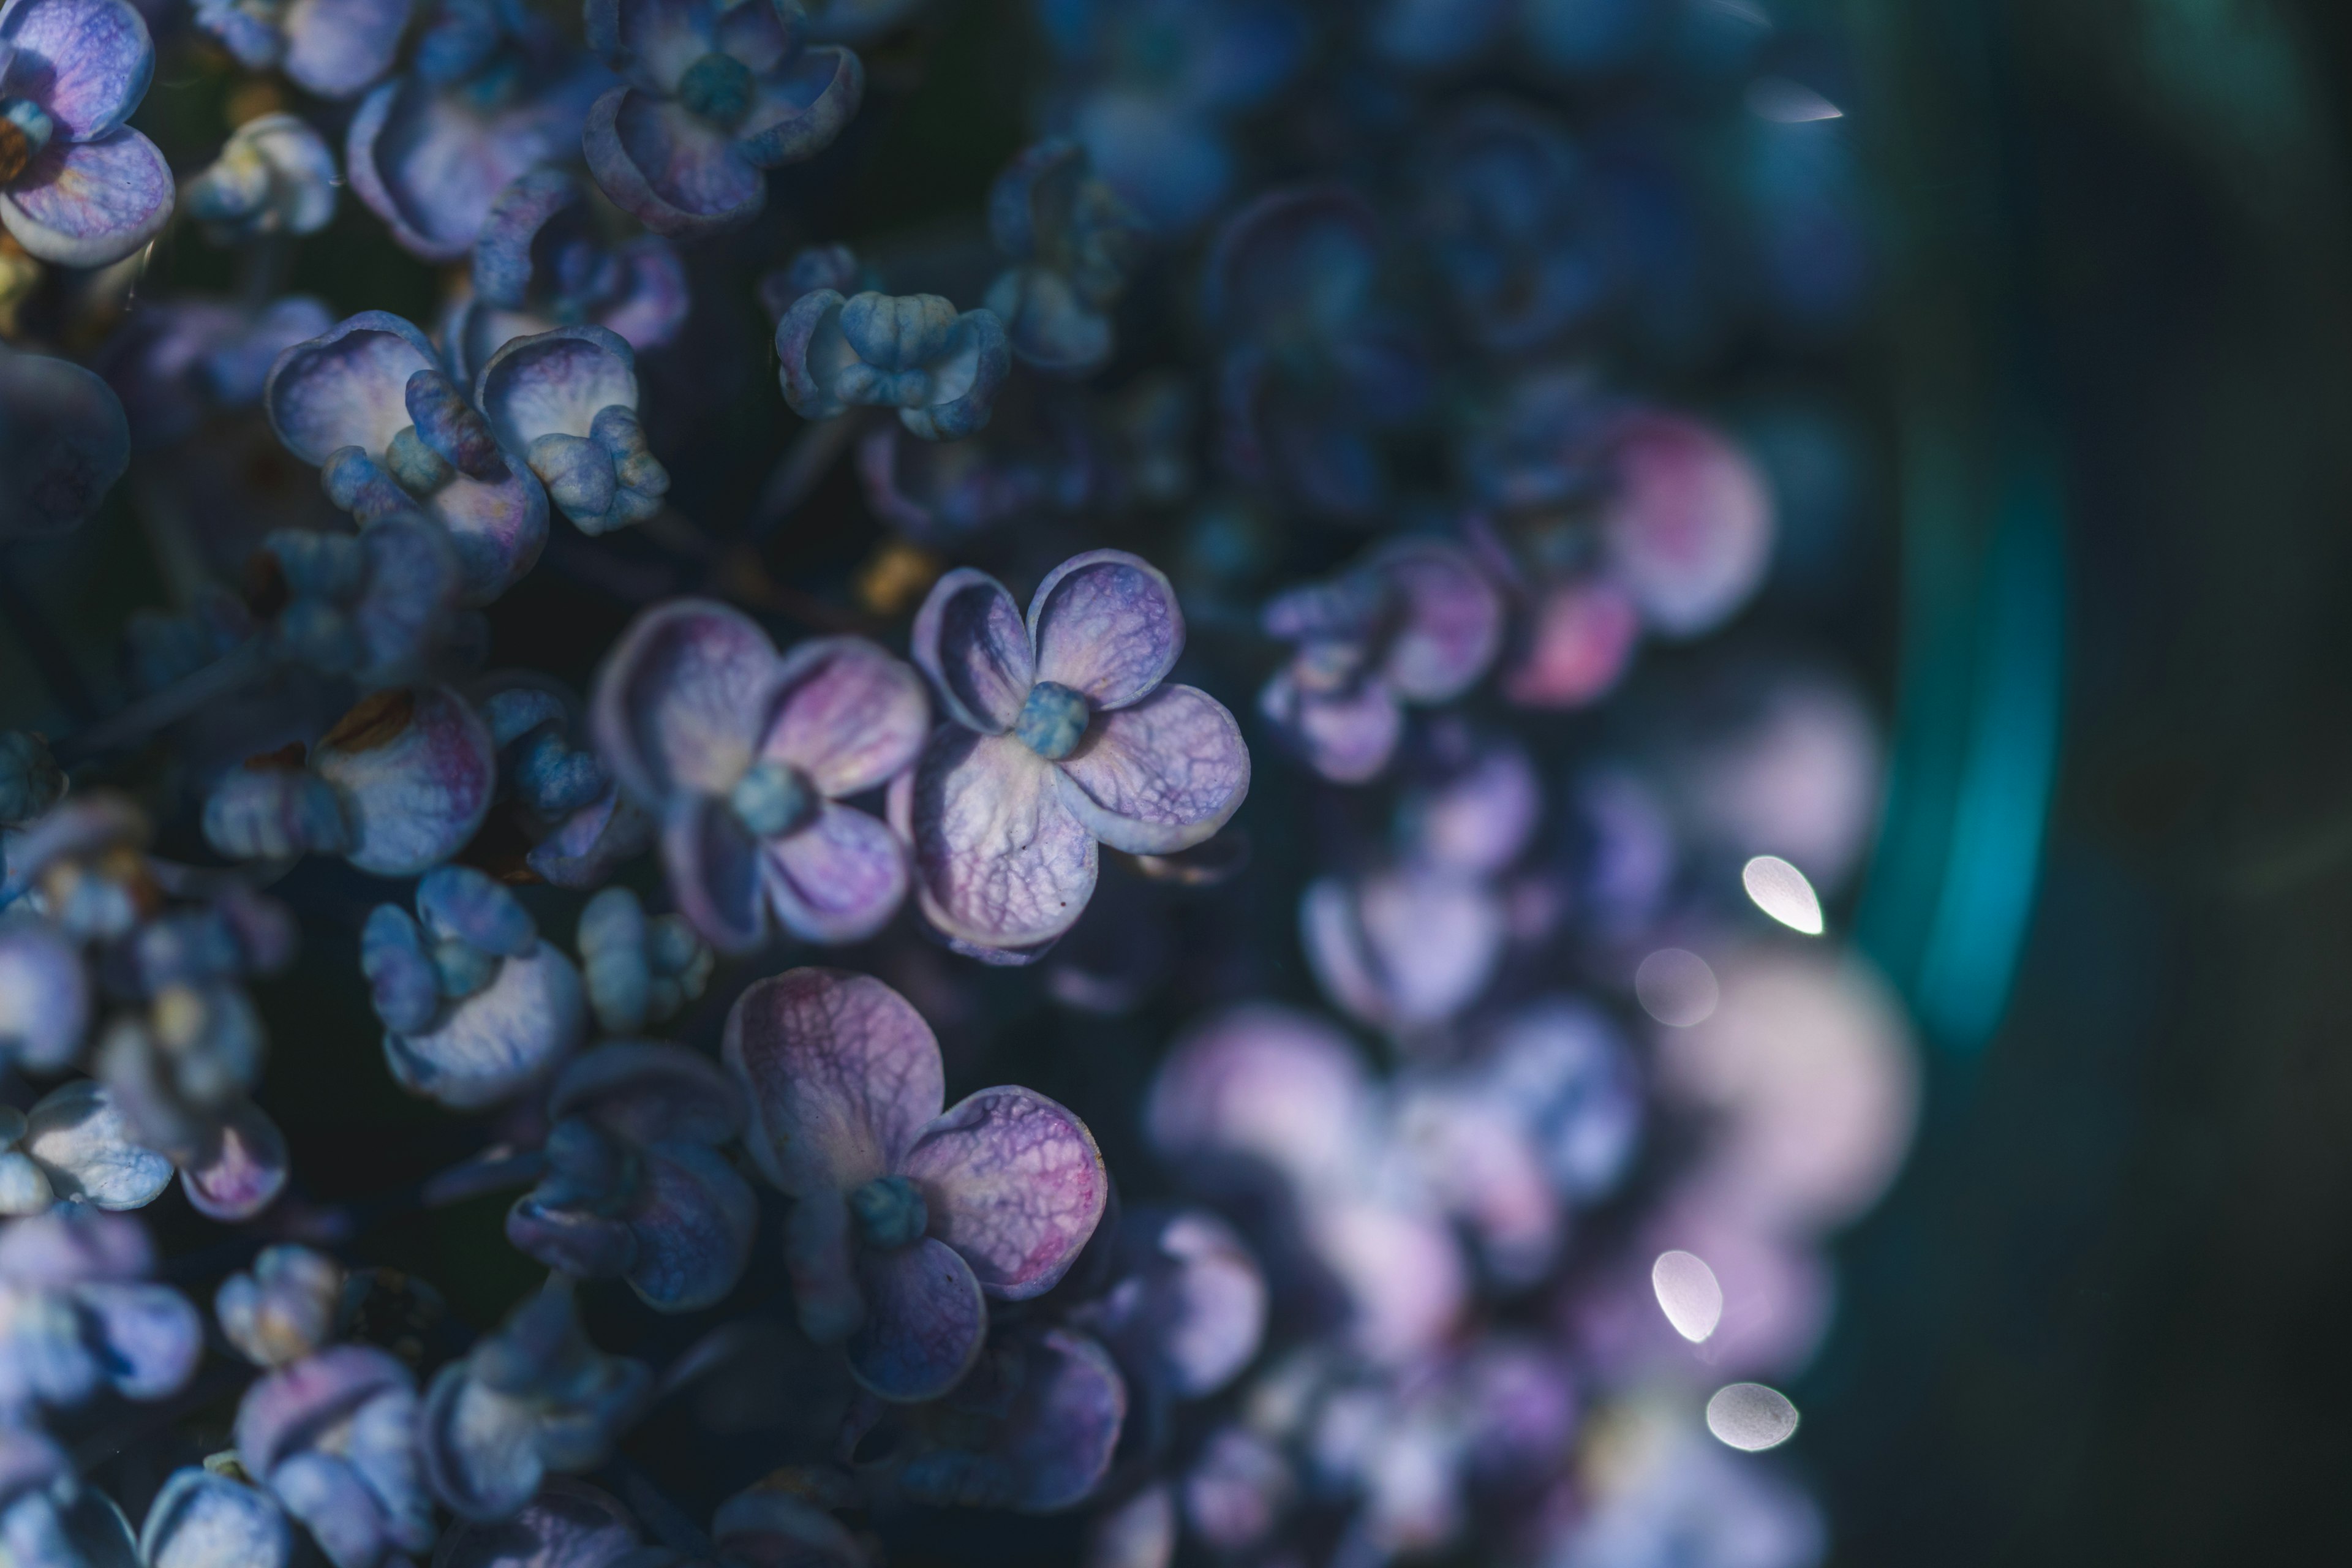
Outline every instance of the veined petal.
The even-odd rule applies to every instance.
[[[681,914],[719,951],[730,953],[749,952],[765,940],[767,926],[762,893],[761,846],[720,798],[682,795],[673,800],[661,826],[662,851],[670,890]]]
[[[644,1152],[644,1185],[628,1215],[639,1247],[624,1277],[641,1298],[660,1311],[696,1310],[717,1303],[731,1290],[749,1262],[758,1215],[757,1199],[731,1164],[712,1150],[691,1143],[671,1143]]]
[[[92,142],[108,135],[125,121],[143,99],[153,73],[154,49],[145,21],[126,0],[18,0],[0,13],[0,44],[15,51],[7,74],[9,92],[31,97],[55,121],[57,142]]]
[[[868,1306],[864,1323],[846,1343],[850,1368],[859,1384],[882,1399],[901,1403],[919,1403],[940,1397],[961,1381],[978,1357],[987,1332],[987,1309],[973,1272],[959,1254],[936,1237],[926,1237],[912,1246],[891,1252],[866,1254],[857,1267]]]
[[[53,140],[0,195],[0,222],[34,257],[64,266],[98,268],[129,256],[163,229],[172,213],[174,189],[170,169],[159,150],[139,131],[121,126],[89,142]]]
[[[728,1019],[722,1055],[750,1092],[752,1121],[744,1143],[764,1173],[782,1190],[797,1197],[845,1192],[889,1172],[943,1104],[943,1069],[935,1036],[909,1003],[877,979],[840,971],[803,967],[756,983],[738,1000]]]
[[[496,771],[495,748],[488,728],[466,701],[443,688],[382,692],[362,701],[331,730],[312,753],[310,765],[339,791],[352,835],[351,863],[365,872],[389,878],[415,876],[452,857],[470,839],[488,811]]]
[[[588,438],[595,415],[607,405],[635,407],[639,399],[632,349],[618,334],[603,326],[584,322],[509,342],[491,356],[476,381],[476,399],[501,444],[511,453],[522,454],[538,437],[552,432]]]
[[[822,47],[805,50],[782,68],[758,79],[751,111],[734,132],[740,156],[756,168],[772,168],[809,159],[831,145],[856,114],[863,100],[864,73],[860,57],[846,48]]]
[[[45,1172],[58,1199],[79,1200],[105,1209],[125,1210],[142,1207],[162,1194],[175,1173],[169,1159],[136,1142],[122,1113],[102,1083],[88,1079],[71,1081],[48,1093],[26,1115],[22,1147]]]
[[[1133,707],[1100,713],[1074,753],[1058,764],[1063,801],[1101,842],[1131,854],[1168,854],[1203,842],[1229,820],[1247,795],[1251,759],[1232,713],[1199,689],[1180,684],[1161,687]]]
[[[794,833],[762,845],[766,891],[782,925],[805,940],[832,943],[856,942],[882,929],[903,900],[908,882],[908,856],[902,841],[885,823],[865,812],[826,801],[814,820]]]
[[[911,843],[917,891],[926,918],[949,936],[999,949],[1028,947],[1055,939],[1075,923],[1091,895],[1099,868],[1096,837],[1066,804],[1057,771],[1017,740],[944,726],[938,730],[913,775],[891,797],[895,821]]]
[[[1028,632],[1010,595],[994,578],[969,567],[946,573],[934,585],[919,612],[911,635],[911,652],[917,665],[930,678],[950,716],[968,728],[994,735],[1010,728],[1037,675]]]
[[[712,601],[688,599],[656,605],[636,618],[607,657],[592,694],[590,721],[600,758],[632,793],[656,805],[677,790],[724,795],[751,764],[782,666],[766,634],[741,614]]]
[[[1135,702],[1152,690],[1172,668],[1184,645],[1184,623],[1171,584],[1156,567],[1129,552],[1105,549],[1066,560],[1045,578],[1032,601],[1026,625],[1036,650],[1036,679],[1066,686],[1084,694],[1097,709],[1117,709]]]
[[[1108,1178],[1094,1138],[1081,1121],[1059,1104],[1025,1088],[1007,1086],[977,1091],[927,1126],[899,1167],[922,1188],[933,1234],[962,1255],[988,1295],[1026,1300],[1057,1283],[1096,1229],[1108,1199]]]
[[[838,800],[881,786],[913,764],[930,726],[923,683],[912,668],[865,638],[843,637],[816,639],[795,646],[783,660],[778,679],[779,694],[761,747],[761,756],[799,768],[824,795]]]
[[[289,450],[303,461],[318,467],[338,448],[353,445],[379,457],[400,430],[413,423],[404,400],[408,379],[418,370],[436,367],[430,339],[404,319],[382,311],[365,311],[346,319],[320,336],[283,351],[269,373],[263,398],[274,430]]]
[[[676,103],[623,86],[602,96],[589,110],[583,147],[594,179],[611,199],[658,234],[679,237],[698,237],[729,230],[749,221],[762,209],[767,196],[765,176],[739,153],[731,138]]]

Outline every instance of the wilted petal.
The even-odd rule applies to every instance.
[[[214,1151],[202,1162],[182,1171],[183,1186],[193,1207],[211,1218],[232,1223],[248,1219],[269,1205],[283,1188],[289,1173],[289,1157],[281,1131],[263,1111],[248,1103],[236,1108],[225,1116]]]
[[[850,1369],[860,1384],[881,1398],[901,1403],[921,1403],[946,1394],[970,1372],[986,1337],[987,1312],[980,1286],[961,1256],[936,1237],[926,1237],[912,1246],[889,1252],[868,1253],[858,1261],[858,1274],[867,1303],[866,1321],[846,1344]]]
[[[149,1568],[285,1568],[292,1558],[293,1542],[287,1518],[268,1494],[257,1487],[194,1465],[174,1471],[151,1505],[139,1538],[139,1549]]]
[[[1036,677],[1029,635],[1010,594],[992,577],[971,568],[959,568],[943,575],[931,590],[918,614],[911,635],[912,658],[933,681],[951,716],[970,729],[998,734],[1010,728]]]
[[[739,953],[755,949],[767,934],[762,896],[761,845],[721,799],[684,795],[673,801],[662,826],[662,844],[669,888],[680,912],[719,952]]]
[[[0,15],[0,46],[14,50],[8,82],[10,92],[30,96],[55,121],[57,142],[91,142],[105,136],[128,119],[144,96],[152,74],[155,52],[145,23],[138,11],[122,0],[17,0]]]
[[[600,669],[591,701],[591,726],[600,758],[635,795],[656,805],[677,789],[724,795],[754,758],[762,723],[771,710],[781,664],[767,636],[745,616],[707,600],[682,600],[655,606],[632,623]]]
[[[1173,589],[1165,575],[1138,556],[1107,549],[1071,558],[1047,575],[1033,598],[1026,625],[1036,649],[1036,678],[1079,690],[1097,710],[1125,707],[1150,692],[1172,668],[1184,645],[1184,624]]]
[[[0,541],[52,535],[78,527],[95,512],[130,462],[130,430],[126,414],[113,389],[90,371],[62,359],[0,349]]]
[[[1091,895],[1099,868],[1097,838],[1067,805],[1058,771],[1018,740],[943,726],[937,731],[911,778],[893,798],[894,819],[911,841],[917,889],[925,916],[949,936],[993,948],[1024,948],[1055,939],[1076,922]]]
[[[615,203],[658,234],[685,238],[716,234],[746,223],[764,206],[767,184],[761,173],[738,153],[732,137],[674,103],[625,86],[607,91],[589,110],[583,139],[585,157],[600,187]]]
[[[762,849],[767,892],[783,926],[806,941],[838,943],[860,941],[880,930],[903,901],[908,879],[907,851],[898,837],[887,825],[865,812],[826,802],[810,824],[782,838],[765,842]]]
[[[45,921],[17,919],[0,925],[0,1052],[35,1072],[52,1073],[68,1067],[79,1054],[90,1019],[89,983],[77,949],[58,930]]]
[[[191,1303],[171,1287],[156,1284],[94,1283],[81,1287],[76,1294],[78,1304],[96,1319],[98,1336],[104,1346],[107,1382],[126,1397],[142,1400],[161,1399],[183,1387],[203,1356],[204,1334],[202,1320]]]
[[[78,1079],[49,1093],[26,1114],[23,1149],[43,1168],[58,1198],[84,1201],[103,1209],[126,1210],[145,1206],[162,1194],[174,1173],[168,1158],[134,1142],[126,1120],[106,1089],[95,1079]]]
[[[865,638],[829,637],[799,644],[785,658],[778,675],[779,696],[761,746],[761,757],[790,764],[804,773],[821,794],[838,800],[881,786],[913,763],[929,728],[929,708],[921,680],[914,670]]]
[[[1250,757],[1234,717],[1213,699],[1188,685],[1160,687],[1135,706],[1098,715],[1076,752],[1060,763],[1064,802],[1102,844],[1133,854],[1168,854],[1202,843],[1225,824],[1247,795]]]
[[[502,445],[511,453],[524,454],[538,437],[554,432],[586,439],[597,413],[608,406],[635,407],[639,399],[632,351],[626,342],[604,326],[583,323],[511,341],[498,350],[481,370],[475,390],[476,400]]]
[[[362,870],[387,878],[414,876],[452,857],[469,841],[488,812],[495,778],[495,746],[487,726],[463,700],[443,688],[383,692],[366,700],[337,723],[311,754],[310,766],[339,790],[352,834],[350,863]]]
[[[1024,1300],[1041,1294],[1060,1280],[1099,1222],[1108,1195],[1108,1177],[1092,1135],[1080,1120],[1055,1101],[1024,1088],[1006,1086],[980,1090],[931,1122],[900,1163],[900,1171],[919,1184],[929,1207],[931,1233],[962,1254],[984,1290],[999,1299]]]
[[[608,1568],[637,1547],[638,1537],[633,1518],[617,1500],[595,1488],[564,1476],[548,1477],[534,1498],[510,1519],[490,1523],[460,1521],[445,1536],[436,1554],[435,1568]]]
[[[1505,623],[1501,595],[1465,550],[1440,541],[1412,541],[1390,548],[1375,563],[1396,595],[1400,621],[1390,639],[1383,666],[1385,677],[1406,700],[1426,703],[1447,701],[1469,688],[1483,674],[1498,649]]]
[[[576,970],[562,953],[544,942],[530,956],[503,960],[490,986],[452,1005],[438,1028],[410,1035],[387,1034],[383,1042],[388,1066],[404,1087],[458,1110],[478,1110],[513,1098],[541,1079],[576,1046],[585,1030],[586,997]]]
[[[738,1083],[708,1058],[680,1046],[613,1041],[597,1047],[569,1063],[556,1079],[548,1097],[550,1118],[583,1115],[638,1144],[675,1142],[718,1144],[734,1136],[743,1125],[745,1113]]]
[[[681,1142],[644,1152],[643,1188],[628,1216],[639,1246],[624,1277],[644,1300],[663,1311],[696,1310],[717,1303],[731,1290],[749,1262],[758,1215],[757,1200],[731,1164],[709,1149]]]
[[[750,1091],[752,1117],[745,1145],[769,1179],[794,1197],[843,1193],[889,1172],[943,1103],[943,1068],[932,1030],[902,996],[875,978],[839,971],[803,967],[756,983],[740,998],[728,1017],[724,1058]]]
[[[155,145],[136,130],[121,126],[88,143],[53,140],[0,195],[0,220],[26,250],[41,259],[69,267],[99,267],[127,258],[163,229],[171,216],[174,189],[169,166]]]
[[[417,371],[437,365],[430,342],[415,325],[388,312],[368,311],[350,317],[319,337],[284,351],[269,374],[263,398],[273,427],[289,450],[307,463],[320,465],[337,449],[352,445],[380,456],[400,430],[413,423],[404,400],[408,379]]]

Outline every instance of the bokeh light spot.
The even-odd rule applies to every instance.
[[[1633,978],[1636,995],[1642,1006],[1656,1022],[1684,1029],[1703,1022],[1714,1014],[1720,998],[1719,985],[1712,969],[1697,954],[1683,949],[1669,948],[1652,952],[1640,964]]]
[[[1818,895],[1801,871],[1794,865],[1776,856],[1753,857],[1742,869],[1742,882],[1749,897],[1762,911],[1781,924],[1807,935],[1821,935],[1826,928]]]
[[[1683,1250],[1669,1250],[1657,1257],[1652,1273],[1654,1289],[1661,1308],[1676,1332],[1693,1343],[1702,1342],[1713,1333],[1721,1318],[1724,1302],[1723,1290],[1711,1268],[1699,1257]]]
[[[1709,1399],[1705,1415],[1710,1433],[1727,1446],[1749,1453],[1773,1448],[1787,1441],[1796,1431],[1801,1418],[1793,1404],[1780,1392],[1757,1383],[1738,1383],[1720,1389]]]

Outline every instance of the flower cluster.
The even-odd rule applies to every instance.
[[[1840,372],[1864,279],[1836,113],[1786,62],[1836,58],[1838,40],[1750,4],[1493,0],[194,0],[191,18],[113,0],[0,2],[0,1561],[31,1567],[876,1568],[887,1561],[1283,1563],[1802,1568],[1822,1552],[1822,1514],[1778,1458],[1833,1288],[1825,1240],[1875,1199],[1905,1153],[1916,1091],[1902,1013],[1837,939],[1877,802],[1875,721],[1839,664],[1833,583],[1859,464]]]

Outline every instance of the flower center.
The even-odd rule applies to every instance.
[[[748,771],[730,793],[730,805],[736,816],[755,837],[778,838],[806,824],[814,815],[820,803],[815,791],[798,770],[780,762],[761,761]]]
[[[740,61],[722,52],[711,52],[696,60],[682,75],[677,91],[677,100],[696,115],[719,126],[731,127],[744,118],[750,110],[755,83],[751,70]]]
[[[848,1194],[847,1203],[864,1242],[872,1249],[887,1251],[898,1249],[913,1244],[928,1231],[929,1215],[925,1201],[912,1182],[904,1176],[892,1174],[876,1178]]]
[[[1064,759],[1073,752],[1085,732],[1091,716],[1091,705],[1082,693],[1056,682],[1040,681],[1033,687],[1014,724],[1014,735],[1038,755],[1052,762]]]
[[[19,97],[0,100],[0,183],[15,179],[45,147],[54,132],[54,123],[47,112],[30,100]]]

